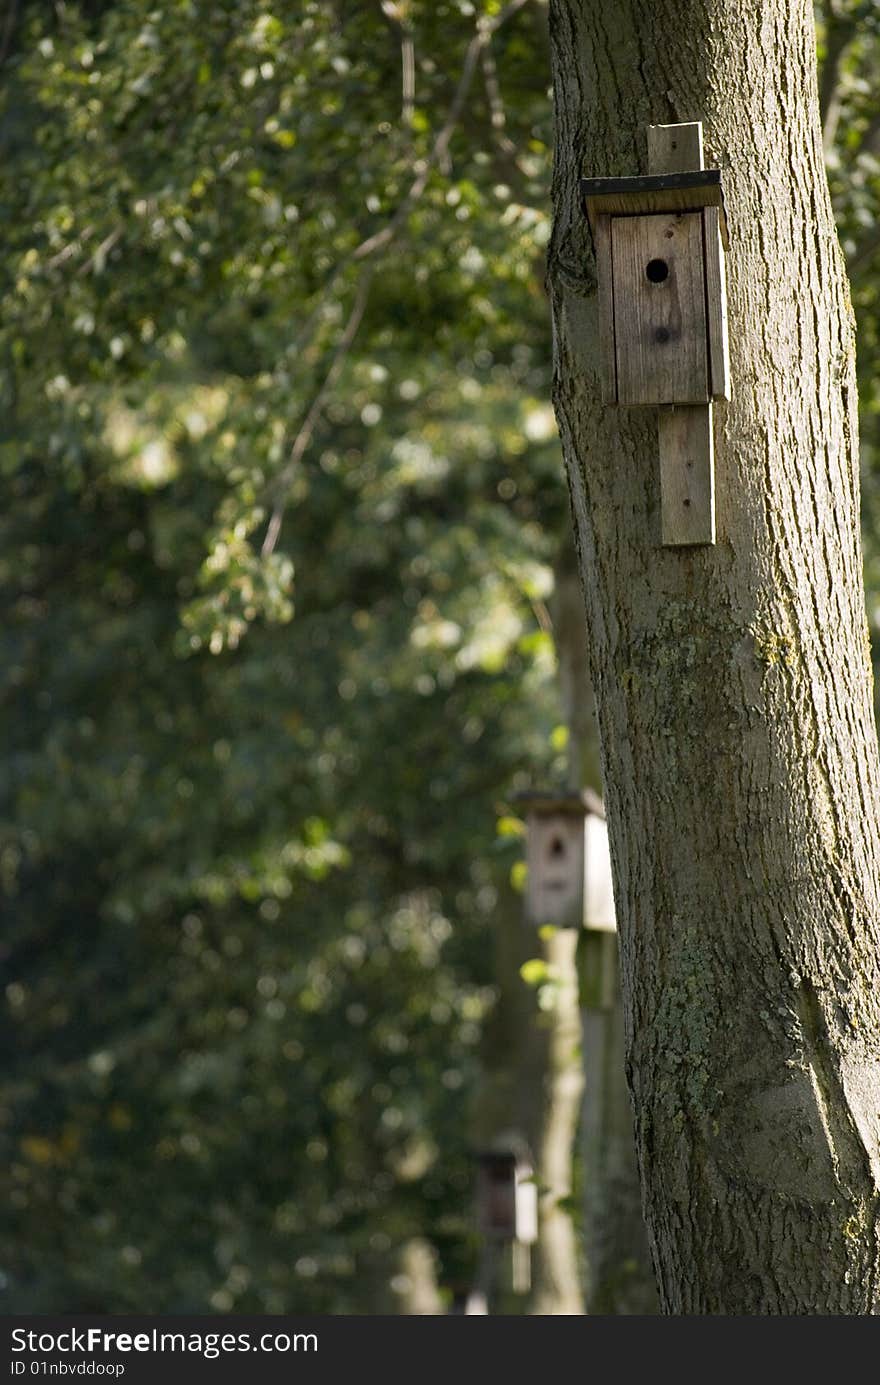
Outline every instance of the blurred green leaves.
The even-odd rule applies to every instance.
[[[493,1001],[490,931],[510,865],[494,834],[508,794],[554,765],[547,736],[558,715],[544,608],[567,506],[549,411],[549,334],[541,280],[546,235],[549,119],[540,12],[523,12],[493,40],[508,142],[499,141],[481,77],[417,197],[405,201],[446,120],[476,20],[471,6],[408,4],[416,57],[413,119],[401,119],[400,46],[375,5],[302,4],[294,18],[261,2],[153,6],[121,0],[55,9],[25,3],[5,70],[2,128],[5,302],[0,334],[3,631],[0,685],[9,750],[0,769],[0,850],[7,987],[2,1026],[11,1060],[2,1092],[6,1304],[35,1311],[378,1311],[377,1263],[408,1236],[428,1235],[450,1281],[468,1277],[473,1251],[468,1119],[483,1025]],[[358,249],[403,209],[380,247],[356,336],[339,351],[362,278]],[[266,552],[267,523],[280,496],[285,510],[277,543]]]
[[[429,1237],[448,1281],[468,1280],[474,1256],[468,1123],[483,1028],[494,1002],[491,932],[526,879],[512,794],[559,775],[564,763],[549,601],[569,516],[549,400],[552,365],[542,266],[549,229],[550,108],[543,11],[527,5],[491,38],[499,92],[493,97],[480,64],[454,121],[450,115],[477,20],[500,6],[410,0],[401,11],[414,45],[413,111],[403,112],[401,36],[367,0],[351,4],[106,0],[50,8],[24,0],[3,69],[0,208],[5,226],[0,361],[0,590],[0,698],[7,745],[0,771],[0,829],[6,1065],[2,1094],[5,1304],[10,1311],[382,1312],[376,1265],[408,1236]],[[865,9],[842,50],[831,180],[858,311],[868,580],[876,594],[877,160],[876,27]],[[553,999],[552,979],[530,965],[529,979]],[[279,503],[284,512],[274,545],[266,530]]]

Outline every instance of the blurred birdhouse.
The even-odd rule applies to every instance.
[[[502,1241],[515,1241],[525,1245],[532,1244],[537,1238],[537,1189],[533,1176],[533,1169],[527,1158],[511,1148],[494,1148],[478,1153],[477,1192],[478,1222],[480,1233],[489,1240]]]
[[[527,876],[525,914],[527,922],[537,928],[548,925],[560,928],[588,928],[614,932],[616,928],[607,829],[602,801],[594,792],[587,790],[578,794],[526,794],[517,800],[525,814]]]

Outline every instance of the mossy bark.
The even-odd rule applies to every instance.
[[[880,943],[878,765],[858,533],[858,472],[853,320],[822,162],[812,11],[806,0],[657,0],[653,3],[551,0],[557,136],[550,276],[556,349],[555,399],[567,464],[579,556],[585,583],[621,946],[628,1061],[646,1213],[664,1312],[675,1313],[880,1313]],[[656,410],[601,406],[593,251],[578,197],[579,176],[646,173],[646,125],[703,120],[707,165],[722,168],[730,235],[728,278],[732,399],[715,407],[717,544],[689,550],[660,547]]]

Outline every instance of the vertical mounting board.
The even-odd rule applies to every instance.
[[[712,405],[708,403],[700,406],[674,406],[661,409],[658,422],[661,501],[661,542],[663,546],[686,546],[715,543],[714,487]]]
[[[702,121],[679,124],[663,125],[652,125],[647,127],[648,162],[650,173],[676,173],[702,170],[704,165]]]
[[[664,546],[712,545],[715,540],[713,436],[712,431],[712,403],[661,409],[658,422],[661,504],[661,541]],[[669,173],[703,169],[702,122],[681,124],[648,126],[648,157],[650,173]],[[716,372],[713,367],[713,386]]]

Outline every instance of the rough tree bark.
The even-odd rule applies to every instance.
[[[557,127],[556,218],[550,265],[556,352],[555,392],[587,599],[621,942],[629,1069],[645,1205],[663,1308],[667,1313],[880,1313],[880,938],[878,934],[878,761],[858,535],[857,424],[852,313],[822,165],[812,10],[806,0],[655,0],[649,7],[634,0],[550,0]],[[707,165],[722,168],[731,239],[728,267],[732,400],[715,406],[718,541],[714,547],[660,548],[656,410],[604,408],[599,402],[595,283],[590,239],[578,199],[578,176],[646,173],[646,125],[703,120]]]

